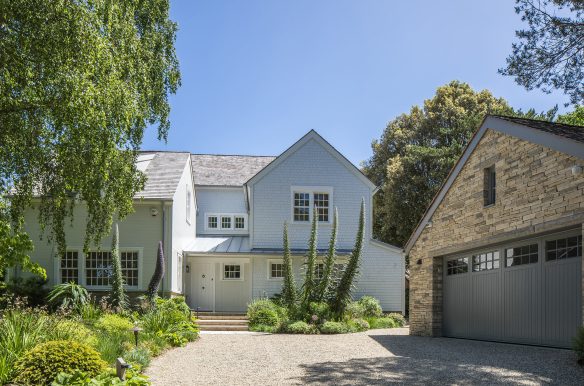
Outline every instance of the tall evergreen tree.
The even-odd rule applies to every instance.
[[[332,302],[331,307],[333,311],[338,317],[342,316],[348,303],[352,300],[352,293],[354,286],[354,282],[358,275],[361,262],[361,257],[364,237],[365,225],[365,203],[363,198],[360,211],[359,224],[354,247],[346,267],[337,287],[335,296]]]
[[[289,310],[293,310],[296,305],[297,292],[294,278],[291,255],[290,250],[288,236],[288,229],[287,224],[288,223],[284,222],[283,239],[283,269],[284,281],[283,285],[282,296],[284,303]]]
[[[331,236],[327,256],[324,265],[323,277],[321,279],[319,283],[317,295],[317,301],[324,301],[328,296],[330,292],[332,281],[332,277],[336,255],[336,240],[338,228],[338,211],[335,206],[333,217],[333,223],[331,231]]]
[[[311,301],[314,300],[314,294],[315,286],[314,273],[317,257],[317,242],[318,220],[318,214],[315,206],[313,209],[313,215],[311,227],[311,232],[305,264],[305,274],[302,297],[302,308],[307,309]]]
[[[120,311],[126,308],[128,304],[128,298],[124,291],[124,281],[122,272],[120,251],[119,246],[119,233],[118,224],[115,222],[112,240],[111,259],[112,257],[112,267],[111,290],[109,302],[111,307],[119,311]]]

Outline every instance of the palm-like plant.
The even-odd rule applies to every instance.
[[[338,229],[338,212],[336,206],[333,217],[333,225],[331,231],[331,236],[327,256],[324,265],[323,275],[319,283],[317,295],[317,300],[320,302],[324,301],[328,296],[331,289],[332,279],[333,270],[336,256],[336,237]]]
[[[79,310],[89,303],[90,297],[86,288],[74,282],[57,284],[50,292],[47,297],[47,301],[54,306],[68,308],[72,308],[76,310]]]
[[[351,301],[352,297],[353,283],[358,274],[361,261],[361,256],[363,244],[365,223],[365,204],[363,198],[361,205],[359,223],[355,244],[347,265],[337,287],[335,295],[332,301],[331,307],[333,311],[339,317],[343,315],[346,305]]]
[[[118,224],[115,223],[112,241],[112,249],[111,253],[112,259],[112,269],[111,292],[109,302],[111,307],[119,311],[120,311],[126,308],[128,304],[128,298],[124,291],[124,281],[122,273],[121,261],[119,245],[119,233]]]
[[[282,294],[282,298],[288,310],[292,310],[295,307],[297,294],[296,291],[296,287],[293,274],[291,256],[289,245],[288,234],[288,229],[287,224],[288,223],[284,222],[283,239],[283,270],[284,280]]]

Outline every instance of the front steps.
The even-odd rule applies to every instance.
[[[199,325],[200,331],[248,331],[248,321],[245,314],[222,313],[198,312],[197,323]]]

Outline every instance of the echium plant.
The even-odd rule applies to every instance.
[[[145,295],[148,300],[153,301],[157,295],[158,290],[164,276],[164,262],[163,245],[161,240],[159,243],[155,270],[149,284]]]
[[[337,287],[335,295],[332,301],[331,307],[333,311],[338,317],[342,316],[348,303],[352,300],[352,291],[354,286],[354,282],[359,272],[364,237],[365,221],[365,204],[364,199],[362,199],[358,229],[354,247],[344,272]]]
[[[331,230],[331,234],[328,251],[326,259],[324,263],[324,268],[323,275],[318,285],[317,297],[317,301],[321,302],[325,300],[329,295],[331,290],[332,282],[332,277],[336,256],[336,239],[338,228],[338,212],[335,206],[332,229]]]
[[[295,282],[293,273],[291,256],[288,237],[288,229],[287,224],[288,223],[284,222],[283,241],[283,270],[284,280],[282,294],[282,298],[284,303],[287,308],[291,311],[295,308],[297,295]]]
[[[317,247],[318,215],[316,207],[313,210],[313,215],[311,227],[311,231],[305,265],[305,276],[302,295],[301,304],[302,309],[308,309],[310,302],[314,300],[314,293],[316,282],[314,275],[314,273],[317,257]]]
[[[124,291],[124,280],[122,272],[120,251],[119,246],[119,232],[118,225],[117,222],[114,226],[114,230],[112,240],[112,251],[111,249],[112,263],[111,292],[109,302],[112,308],[118,311],[124,310],[128,304],[128,298]]]

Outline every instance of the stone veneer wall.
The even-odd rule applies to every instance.
[[[583,160],[492,130],[487,130],[432,217],[432,227],[425,228],[410,252],[410,334],[441,336],[442,324],[442,257],[448,254],[555,229],[564,229],[568,227],[582,227],[584,234],[584,220],[584,175],[573,176],[571,170],[572,165],[582,165]],[[484,169],[493,165],[496,170],[497,193],[495,205],[484,207]]]

